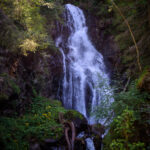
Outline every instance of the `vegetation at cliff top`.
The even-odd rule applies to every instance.
[[[0,45],[12,51],[16,51],[17,53],[21,53],[25,55],[27,55],[28,51],[36,52],[34,51],[45,49],[49,46],[53,47],[54,44],[53,41],[48,33],[48,30],[52,30],[53,26],[53,22],[54,18],[55,20],[59,19],[59,14],[62,12],[62,8],[60,4],[55,1],[43,0],[29,0],[31,1],[23,0],[20,1],[16,0],[4,0],[0,2],[1,15],[7,15],[7,17],[3,21],[1,26],[0,41]],[[46,15],[47,17],[49,19],[46,19]]]

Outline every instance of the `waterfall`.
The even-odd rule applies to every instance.
[[[86,141],[87,146],[86,150],[95,150],[93,140],[91,138],[87,138]]]
[[[108,87],[109,87],[109,77],[106,71],[103,57],[94,47],[89,39],[88,34],[88,28],[86,25],[86,20],[83,11],[79,8],[68,3],[65,7],[66,12],[64,13],[64,17],[65,21],[64,26],[60,28],[60,34],[56,41],[56,45],[62,53],[63,61],[63,69],[64,73],[63,84],[63,91],[62,98],[63,104],[66,108],[70,109],[74,109],[78,111],[84,115],[87,119],[90,125],[96,122],[95,118],[90,115],[96,106],[100,105],[102,101],[107,100],[107,95],[111,95],[111,91]],[[105,120],[100,120],[99,122],[103,122]],[[66,33],[69,35],[66,37]],[[63,31],[66,30],[66,32]]]

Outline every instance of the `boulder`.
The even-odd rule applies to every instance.
[[[81,133],[79,132],[86,131],[88,128],[88,123],[85,117],[80,113],[74,110],[69,110],[68,112],[64,114],[64,119],[68,121],[72,121],[74,123],[76,130],[76,134]]]

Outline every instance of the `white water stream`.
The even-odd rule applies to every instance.
[[[59,36],[56,41],[56,45],[60,50],[62,54],[63,58],[63,69],[64,73],[63,86],[63,94],[62,98],[64,106],[69,109],[74,109],[78,111],[84,115],[87,119],[90,125],[96,123],[95,118],[90,116],[90,114],[94,109],[96,107],[101,104],[101,101],[107,99],[107,95],[112,95],[109,87],[109,77],[105,70],[105,66],[104,62],[103,57],[94,47],[89,39],[88,34],[88,28],[86,25],[86,20],[82,10],[74,5],[69,4],[65,5],[66,11],[64,18],[65,18],[65,26],[70,30],[69,36],[66,43],[61,32]],[[67,53],[62,45],[66,45],[64,48],[68,50]],[[104,120],[99,120],[100,123],[103,123]],[[86,140],[89,141],[90,139]]]

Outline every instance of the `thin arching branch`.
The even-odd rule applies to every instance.
[[[137,55],[137,61],[138,67],[141,73],[142,69],[140,62],[140,58],[139,51],[135,38],[129,23],[119,8],[113,0],[111,0],[111,1],[113,5],[117,10],[121,16],[124,20],[128,28],[130,33],[135,46]]]

